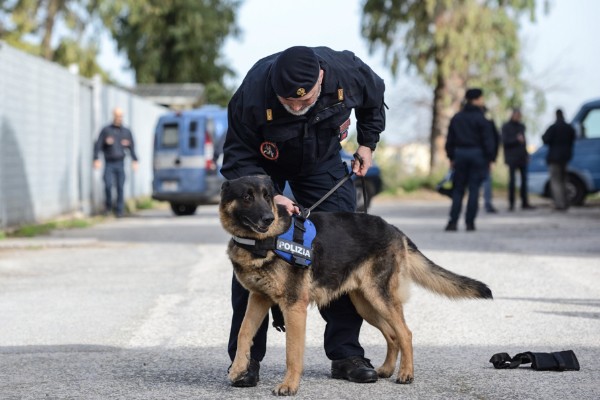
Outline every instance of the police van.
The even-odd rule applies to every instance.
[[[580,206],[584,204],[587,195],[600,192],[600,98],[583,104],[571,122],[576,132],[576,138],[573,149],[573,155],[567,167],[567,195],[571,205]],[[548,150],[548,146],[544,145],[531,155],[528,167],[528,189],[530,193],[534,193],[546,197],[551,197],[550,182],[550,176],[546,162],[546,157]]]
[[[198,205],[218,202],[221,183],[225,180],[220,174],[215,150],[215,146],[221,145],[227,131],[227,112],[225,108],[213,105],[207,105],[197,109],[169,113],[160,117],[155,128],[153,167],[153,199],[169,202],[174,214],[180,216],[194,214]]]

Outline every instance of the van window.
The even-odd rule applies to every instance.
[[[190,124],[189,133],[190,131],[189,137],[188,149],[193,149],[197,148],[198,144],[197,135],[197,121],[191,121]]]
[[[600,138],[600,109],[592,109],[585,117],[582,124],[583,128],[583,136],[586,138]]]
[[[179,143],[179,131],[177,122],[176,123],[168,124],[163,125],[163,133],[161,139],[161,147],[166,148],[177,148]]]

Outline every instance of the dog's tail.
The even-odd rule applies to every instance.
[[[430,260],[421,253],[413,242],[405,236],[403,236],[404,247],[409,276],[417,284],[435,293],[446,296],[450,298],[475,298],[492,299],[492,293],[487,285],[474,279],[456,274],[441,267]]]

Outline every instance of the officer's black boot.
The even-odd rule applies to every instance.
[[[455,222],[448,222],[447,227],[446,225],[445,231],[457,231],[457,223]]]
[[[370,360],[360,356],[355,356],[344,359],[332,361],[331,374],[332,372],[332,378],[337,379],[344,379],[358,383],[367,383],[376,382],[378,378],[377,373],[372,365],[371,366]]]

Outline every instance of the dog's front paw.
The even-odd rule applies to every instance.
[[[230,368],[228,376],[232,383],[232,386],[237,387],[252,387],[256,386],[259,380],[259,372],[260,366],[259,362],[251,359],[247,362],[243,359],[239,362],[234,362]]]
[[[248,373],[248,364],[247,362],[245,366],[244,363],[242,363],[234,362],[229,369],[228,373],[228,377],[231,382],[235,384],[237,382],[243,379]]]
[[[413,383],[414,379],[414,377],[412,374],[404,373],[400,373],[397,378],[396,383],[401,384],[409,384]]]
[[[298,385],[294,386],[284,383],[282,383],[276,387],[272,390],[273,395],[282,396],[291,396],[296,395],[296,394],[298,390]]]
[[[394,371],[393,367],[392,369],[382,366],[376,369],[379,378],[387,378],[391,377]]]

